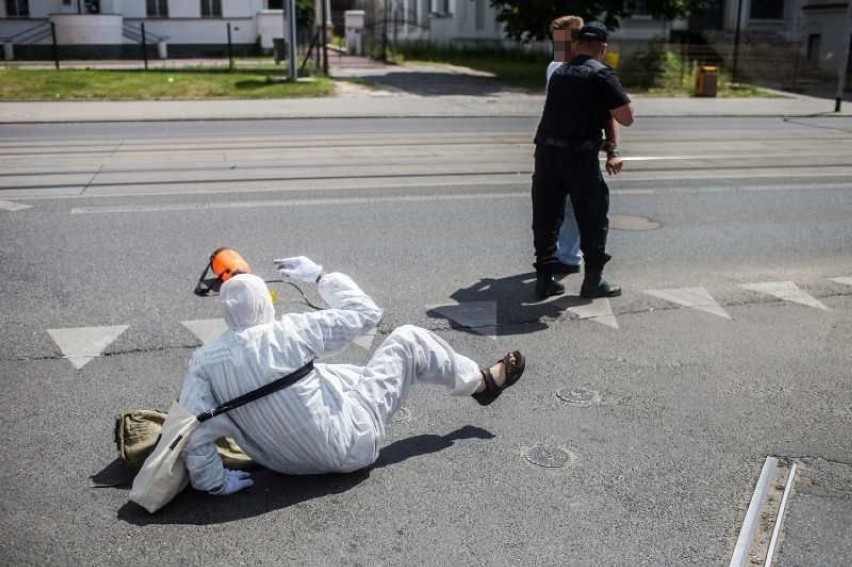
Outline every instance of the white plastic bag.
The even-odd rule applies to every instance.
[[[134,479],[129,499],[138,504],[152,514],[167,504],[188,485],[189,475],[180,455],[190,435],[199,425],[196,416],[175,402],[170,409],[162,429],[160,439],[154,450],[147,458]]]

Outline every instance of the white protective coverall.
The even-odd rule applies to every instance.
[[[439,336],[415,326],[402,326],[393,331],[375,351],[366,366],[315,363],[314,371],[293,385],[202,423],[191,437],[182,455],[195,489],[215,492],[223,487],[227,475],[213,443],[218,437],[232,437],[254,461],[269,469],[288,474],[311,474],[355,471],[376,461],[388,422],[407,397],[411,384],[418,381],[443,385],[450,395],[470,396],[482,382],[477,363],[457,353]],[[378,325],[383,311],[348,276],[338,273],[322,274],[317,289],[331,309],[305,313],[287,313],[277,320],[266,283],[257,276],[246,274],[233,277],[221,286],[220,299],[229,330],[201,347],[192,356],[180,396],[180,404],[196,414],[262,386],[305,365],[309,361],[342,352],[353,340]]]

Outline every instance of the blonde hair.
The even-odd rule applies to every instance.
[[[584,24],[584,20],[580,16],[566,15],[552,21],[550,28],[552,32],[559,30],[570,30],[572,40],[577,40],[579,33]]]

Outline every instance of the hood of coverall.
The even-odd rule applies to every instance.
[[[222,285],[220,291],[220,298],[224,317],[230,329],[234,331],[240,331],[256,325],[267,323],[274,321],[275,313],[269,290],[264,280],[254,274],[240,274],[231,278]]]

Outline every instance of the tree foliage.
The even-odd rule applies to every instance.
[[[688,15],[704,6],[708,0],[491,0],[491,5],[498,11],[497,20],[505,24],[506,34],[511,38],[521,40],[544,40],[550,37],[550,23],[558,17],[569,14],[583,17],[587,21],[595,20],[603,22],[609,29],[619,28],[620,21],[634,13],[641,5],[649,15],[667,20]]]

